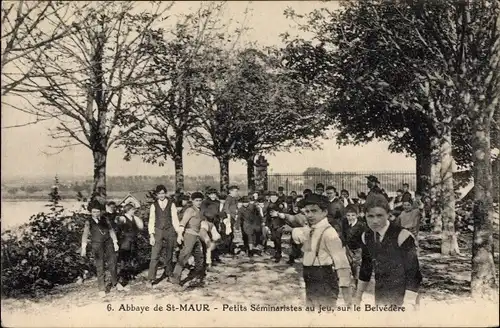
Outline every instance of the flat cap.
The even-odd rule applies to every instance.
[[[198,199],[203,199],[204,197],[202,193],[200,192],[195,192],[191,195],[191,199],[193,200]]]
[[[317,205],[321,207],[323,207],[327,206],[328,202],[328,200],[325,196],[316,194],[306,196],[303,200],[299,201],[302,203],[302,207],[309,205]]]
[[[247,196],[242,196],[241,198],[240,196],[239,202],[244,203],[248,203],[249,201],[249,197]]]
[[[377,177],[373,175],[368,175],[370,176],[366,176],[366,179],[371,182],[380,183]]]
[[[275,191],[270,191],[269,194],[269,196],[278,196],[278,193]]]

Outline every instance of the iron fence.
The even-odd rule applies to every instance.
[[[268,189],[276,191],[280,186],[284,188],[286,194],[295,191],[300,194],[304,189],[308,188],[314,191],[314,189],[317,183],[323,183],[326,187],[330,185],[334,186],[340,194],[341,189],[346,189],[352,197],[357,197],[358,192],[367,192],[368,188],[366,184],[366,176],[373,175],[377,177],[380,182],[380,187],[384,189],[391,197],[397,190],[402,188],[403,183],[408,183],[411,191],[416,189],[416,174],[412,172],[339,172],[335,173],[292,174],[272,174],[268,176]]]

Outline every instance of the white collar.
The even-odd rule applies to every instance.
[[[382,241],[390,225],[390,223],[388,219],[387,222],[385,226],[379,231],[377,232],[380,234],[380,238]]]
[[[357,217],[354,222],[354,223],[350,224],[348,224],[352,227],[357,224],[358,220]]]
[[[325,227],[330,224],[327,218],[324,218],[324,219],[311,226],[312,229],[321,228],[321,227]]]

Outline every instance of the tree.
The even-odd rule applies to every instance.
[[[135,9],[135,2],[107,2],[103,7],[101,2],[82,10],[77,2],[70,5],[78,18],[86,18],[75,32],[65,38],[52,42],[50,47],[37,56],[28,56],[26,60],[33,67],[24,82],[11,91],[22,94],[34,93],[41,98],[40,103],[26,111],[38,117],[57,120],[58,126],[50,133],[54,139],[66,141],[60,148],[82,144],[92,151],[94,164],[93,196],[102,200],[106,199],[106,163],[108,150],[133,127],[136,115],[142,114],[135,110],[130,90],[151,82],[145,68],[150,57],[143,48],[155,27],[152,25],[160,19],[171,4],[165,6],[160,3],[152,2],[150,10],[139,12]],[[63,27],[72,23],[57,19],[54,25]]]
[[[56,1],[9,1],[4,3],[1,10],[2,34],[1,38],[2,48],[2,59],[1,63],[2,77],[2,96],[6,96],[10,91],[21,83],[29,76],[32,66],[25,66],[24,58],[29,57],[40,58],[43,51],[49,48],[52,43],[66,37],[75,31],[86,17],[81,16],[77,19],[68,2]],[[47,25],[52,25],[53,28],[47,29]],[[82,9],[89,5],[83,4]],[[72,23],[65,25],[64,21]]]
[[[233,107],[230,90],[235,87],[233,78],[236,74],[234,59],[227,50],[220,47],[212,47],[205,52],[208,56],[203,72],[203,87],[197,104],[198,126],[190,136],[190,141],[195,152],[217,158],[220,166],[220,192],[227,192],[229,185],[229,161],[236,158],[235,147],[245,128],[246,115]]]
[[[493,219],[494,215],[493,198],[492,167],[490,157],[492,125],[496,125],[497,132],[499,122],[493,119],[499,117],[500,105],[500,5],[497,1],[492,3],[486,2],[478,11],[474,12],[474,6],[464,6],[462,13],[463,25],[468,27],[468,41],[471,43],[463,55],[468,63],[461,71],[461,77],[465,80],[461,95],[468,111],[469,117],[472,123],[472,140],[474,152],[473,161],[474,191],[474,206],[473,210],[474,226],[471,290],[474,298],[490,298],[498,300],[498,281],[496,281],[496,268],[493,255]],[[473,46],[478,46],[476,42],[482,42],[485,49],[480,61]],[[473,38],[479,34],[484,37],[478,41]],[[499,134],[493,134],[497,139]],[[498,138],[494,143],[498,144]]]
[[[54,179],[54,184],[51,189],[51,191],[49,194],[49,203],[44,206],[48,207],[51,211],[49,215],[48,213],[48,217],[57,217],[62,213],[64,209],[62,205],[59,204],[62,199],[62,198],[59,193],[59,180],[57,176]]]
[[[196,13],[187,15],[183,22],[178,24],[173,32],[173,38],[162,33],[155,34],[149,41],[152,45],[146,49],[154,59],[146,70],[154,77],[162,76],[162,81],[135,90],[138,101],[144,112],[150,113],[144,120],[143,124],[139,125],[125,138],[120,143],[126,147],[125,159],[129,160],[132,155],[140,155],[146,163],[156,163],[163,166],[168,158],[173,159],[175,170],[175,189],[184,189],[183,161],[184,143],[186,137],[197,124],[195,107],[197,95],[199,91],[200,73],[199,65],[204,62],[204,44],[210,43],[217,36],[216,29],[223,4],[211,3],[206,6],[201,6]]]
[[[443,226],[442,254],[452,254],[459,251],[454,231],[455,215],[455,202],[453,180],[453,152],[454,130],[470,126],[471,121],[461,95],[465,89],[477,96],[481,94],[464,84],[462,70],[478,73],[479,63],[487,50],[489,37],[478,16],[492,17],[488,7],[494,7],[493,1],[475,2],[454,1],[444,2],[407,1],[395,3],[379,1],[348,2],[345,9],[337,14],[327,12],[330,24],[320,24],[326,20],[320,15],[311,15],[320,29],[318,34],[321,42],[330,42],[329,46],[336,49],[331,54],[330,62],[336,68],[324,79],[337,87],[332,111],[341,124],[353,113],[360,110],[367,119],[378,121],[389,129],[370,131],[408,142],[408,135],[425,135],[438,165],[436,186]],[[473,25],[465,23],[463,18],[468,15],[475,16]],[[407,126],[419,123],[415,134]],[[361,121],[370,132],[369,123]],[[464,144],[470,142],[470,138],[465,138]],[[473,38],[468,34],[478,32]],[[395,127],[396,134],[389,132]],[[458,147],[467,150],[468,146]]]
[[[410,82],[415,79],[415,75],[411,74],[412,64],[406,57],[400,55],[401,51],[411,55],[413,60],[427,63],[439,61],[420,41],[402,15],[408,15],[411,10],[402,2],[398,5],[381,1],[354,2],[350,1],[340,12],[332,12],[326,9],[317,10],[307,15],[308,25],[303,27],[314,33],[317,45],[310,41],[300,40],[289,40],[284,51],[289,60],[289,67],[296,70],[307,80],[330,86],[330,105],[332,116],[336,119],[338,128],[337,141],[341,144],[360,144],[377,139],[385,140],[390,142],[389,150],[405,153],[416,158],[417,192],[429,191],[430,187],[432,139],[436,137],[437,132],[428,116],[423,111],[407,110],[390,102],[397,95],[410,98],[414,97],[413,87]],[[470,140],[461,133],[453,133],[454,156],[458,165],[470,164]],[[415,36],[399,40],[399,49],[391,44],[388,38],[380,33],[380,23],[388,25],[393,33]],[[287,16],[298,17],[293,11],[287,11]],[[463,122],[457,121],[457,126],[462,126]],[[379,17],[373,11],[378,9]]]
[[[300,148],[311,148],[317,146],[317,137],[325,137],[324,128],[331,122],[311,96],[307,93],[308,89],[289,75],[286,69],[282,64],[280,56],[275,57],[276,51],[268,48],[269,55],[257,49],[248,48],[239,55],[237,66],[237,75],[234,83],[235,87],[230,89],[232,100],[232,109],[244,113],[247,117],[245,124],[245,128],[235,146],[235,157],[245,160],[247,164],[247,181],[249,190],[255,190],[254,163],[256,156],[260,154],[267,154],[277,151],[289,150],[293,147]]]

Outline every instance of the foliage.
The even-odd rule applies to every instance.
[[[337,121],[340,132],[337,137],[340,143],[363,143],[377,138],[391,142],[390,150],[415,155],[434,137],[441,133],[442,128],[438,123],[451,124],[454,156],[458,166],[471,164],[470,135],[461,133],[462,129],[470,124],[457,102],[460,98],[452,86],[457,85],[462,60],[458,53],[470,45],[460,35],[469,32],[462,29],[462,6],[454,1],[446,2],[404,1],[394,2],[372,1],[346,1],[340,11],[334,13],[324,8],[313,12],[304,17],[308,23],[302,27],[315,35],[315,43],[303,40],[290,40],[285,50],[290,59],[289,66],[312,82],[329,86],[332,94],[330,101],[331,113]],[[476,53],[472,55],[479,59],[488,48],[487,35],[482,32],[480,21],[488,9],[479,2],[471,2],[472,28],[479,31],[470,47],[475,47]],[[475,64],[466,58],[462,63],[472,70]],[[288,16],[299,17],[292,11],[287,11]]]
[[[3,295],[11,297],[22,295],[37,296],[58,285],[62,285],[89,278],[95,275],[95,269],[92,252],[88,251],[89,257],[80,257],[81,237],[85,220],[89,218],[89,214],[75,213],[70,216],[54,215],[50,213],[40,213],[30,218],[30,222],[14,231],[7,230],[3,233],[1,246],[2,252],[1,263],[2,267],[1,278]],[[147,267],[150,259],[150,249],[147,228],[138,237],[138,250],[137,257],[140,269]],[[139,210],[138,215],[142,217],[147,227],[149,209],[146,204]]]
[[[196,14],[190,14],[178,19],[183,22],[178,24],[170,31],[152,31],[142,50],[153,58],[145,70],[156,82],[134,90],[134,95],[137,100],[136,106],[146,113],[145,119],[134,127],[118,144],[126,146],[125,159],[129,161],[132,155],[139,155],[147,163],[157,164],[163,167],[167,159],[174,159],[176,171],[176,188],[183,188],[183,181],[182,162],[185,138],[198,123],[195,108],[200,87],[200,65],[205,65],[205,49],[219,33],[215,33],[218,29],[218,25],[223,4],[210,2],[207,6],[201,5]]]

